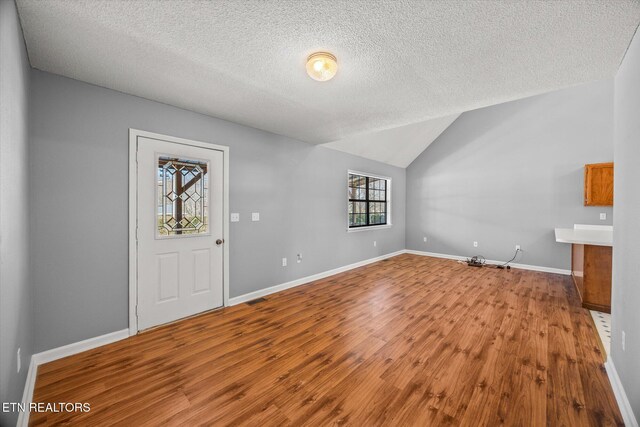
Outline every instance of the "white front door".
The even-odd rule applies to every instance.
[[[139,136],[137,142],[137,303],[138,331],[218,307],[223,306],[223,176],[223,151]]]

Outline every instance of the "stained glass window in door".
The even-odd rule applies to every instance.
[[[201,234],[208,234],[208,162],[204,161],[166,156],[159,156],[157,164],[157,236],[162,237]]]

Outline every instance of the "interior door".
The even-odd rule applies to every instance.
[[[137,305],[138,329],[142,330],[218,307],[223,305],[223,151],[138,136],[137,143],[137,266],[138,298]]]

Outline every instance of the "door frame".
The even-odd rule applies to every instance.
[[[229,147],[210,143],[169,136],[130,128],[129,133],[129,227],[128,231],[129,263],[129,336],[136,335],[138,331],[137,310],[138,289],[137,276],[137,193],[138,189],[137,180],[137,139],[141,137],[179,144],[221,151],[223,155],[223,237],[223,307],[229,306]]]

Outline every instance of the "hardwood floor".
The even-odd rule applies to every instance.
[[[32,413],[31,425],[66,423],[81,425],[318,425],[343,424],[361,426],[383,425],[538,426],[623,425],[603,364],[603,360],[588,310],[581,308],[570,277],[529,271],[469,268],[454,261],[405,254],[266,297],[266,301],[251,306],[244,304],[208,313],[147,332],[131,338],[39,367],[34,402],[90,402],[90,413]]]

